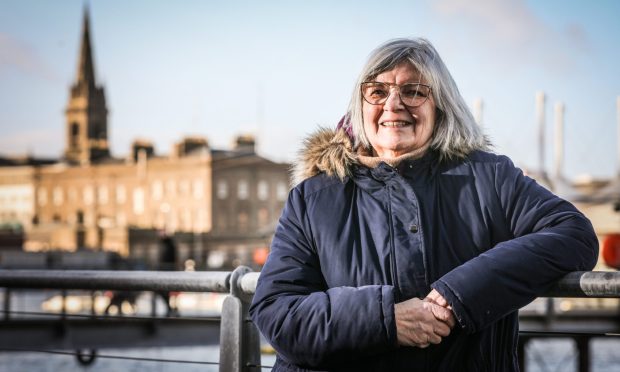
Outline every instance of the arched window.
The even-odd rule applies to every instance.
[[[71,124],[70,129],[70,146],[73,147],[77,146],[79,142],[79,126],[77,122],[75,122]]]

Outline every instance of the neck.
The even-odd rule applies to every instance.
[[[375,168],[382,162],[386,163],[392,167],[396,167],[403,161],[408,160],[412,160],[420,158],[425,154],[430,146],[430,141],[423,146],[408,153],[393,157],[388,157],[378,156],[374,150],[371,151],[362,147],[358,148],[358,159],[359,163],[370,168]]]

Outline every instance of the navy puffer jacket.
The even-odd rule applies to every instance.
[[[598,243],[590,222],[569,203],[557,197],[526,176],[507,157],[475,151],[467,159],[441,163],[436,152],[430,151],[420,159],[404,162],[393,168],[384,163],[373,169],[355,164],[355,156],[339,145],[341,133],[322,132],[309,142],[312,164],[305,164],[305,169],[318,174],[300,183],[291,191],[274,236],[269,257],[262,271],[250,311],[253,321],[279,353],[274,371],[339,370],[363,371],[517,371],[518,309],[530,302],[566,273],[578,270],[589,270],[596,264]],[[424,349],[397,345],[393,304],[415,297],[424,298],[434,287],[450,304],[459,323],[441,343]]]

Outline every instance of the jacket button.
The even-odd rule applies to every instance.
[[[409,228],[410,232],[415,233],[419,232],[418,231],[418,225],[414,224],[411,224]]]

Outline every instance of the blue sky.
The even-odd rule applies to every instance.
[[[536,133],[535,92],[541,90],[547,94],[547,132],[546,164],[549,171],[552,164],[553,105],[561,100],[565,105],[565,172],[570,178],[587,172],[599,178],[613,175],[616,170],[616,98],[620,93],[620,76],[617,67],[620,56],[620,1],[546,1],[494,0],[384,1],[154,1],[93,0],[89,2],[96,75],[105,88],[110,112],[108,120],[112,151],[115,156],[126,156],[133,138],[152,139],[158,153],[165,154],[183,135],[205,135],[214,147],[228,147],[235,134],[250,133],[257,135],[259,153],[275,160],[291,161],[303,137],[319,126],[334,126],[344,112],[356,77],[369,52],[380,43],[394,37],[423,36],[435,44],[469,104],[479,97],[484,101],[483,127],[495,144],[495,151],[509,155],[520,166],[536,168],[538,156]],[[68,88],[75,78],[84,1],[4,0],[0,1],[0,154],[34,154],[40,156],[59,156],[64,148],[64,111],[68,97]]]

